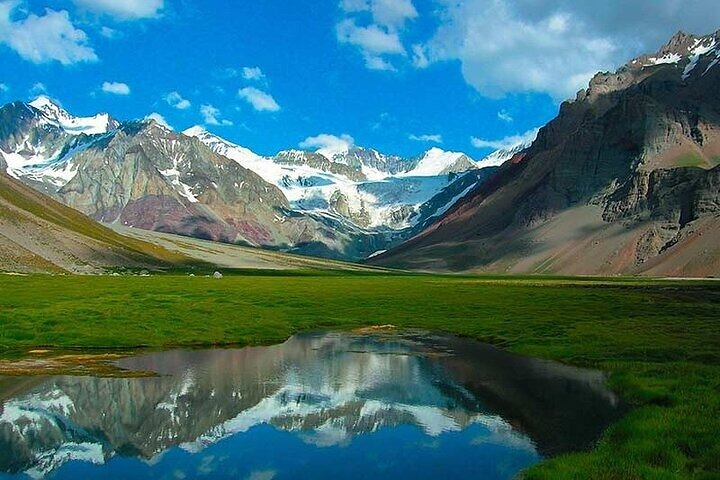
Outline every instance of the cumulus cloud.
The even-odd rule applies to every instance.
[[[72,0],[76,5],[91,11],[112,16],[119,19],[128,20],[157,17],[162,11],[164,7],[164,0]]]
[[[353,137],[347,134],[344,134],[337,136],[330,134],[319,134],[318,136],[312,136],[307,138],[299,144],[299,147],[305,149],[313,149],[321,152],[325,151],[330,152],[334,152],[348,150],[354,146],[354,141]]]
[[[221,119],[221,113],[219,109],[209,104],[200,106],[200,112],[206,125],[219,126],[229,126],[234,125],[232,121],[225,119]]]
[[[443,142],[443,137],[439,134],[428,134],[418,135],[412,134],[408,136],[410,140],[429,143],[437,143],[439,144]]]
[[[160,125],[170,130],[174,130],[162,115],[156,112],[154,112],[145,117],[145,120],[152,120],[154,121]]]
[[[528,143],[534,141],[537,137],[539,130],[540,129],[536,128],[521,134],[508,136],[504,138],[495,140],[490,140],[473,137],[471,138],[471,142],[474,147],[480,149],[494,149],[492,150],[509,149],[515,147],[521,144]]]
[[[93,62],[99,59],[90,44],[87,34],[73,25],[67,11],[55,11],[47,8],[42,16],[31,14],[21,20],[13,20],[11,14],[20,3],[15,0],[0,2],[0,44],[6,44],[23,58],[34,63],[45,63],[56,61],[64,65],[68,65],[81,62]]]
[[[271,95],[254,87],[243,87],[238,92],[239,97],[249,103],[255,110],[259,111],[278,112],[281,108],[279,105]]]
[[[498,97],[511,92],[544,92],[561,101],[585,86],[595,71],[612,69],[641,53],[654,51],[679,29],[706,34],[720,26],[720,13],[715,0],[698,0],[691,2],[672,0],[607,0],[603,2],[579,2],[572,0],[467,0],[463,2],[440,0],[441,23],[433,37],[415,52],[415,64],[419,66],[442,60],[459,61],[466,81],[485,96]]]
[[[364,59],[366,68],[376,70],[396,70],[388,56],[406,56],[407,52],[401,40],[401,35],[408,21],[418,17],[418,13],[411,0],[343,0],[340,4],[340,8],[348,15],[336,25],[336,37],[339,43],[353,46],[358,49]]]
[[[387,55],[405,55],[405,50],[397,32],[389,31],[384,27],[373,24],[364,27],[357,25],[353,19],[345,19],[336,26],[336,34],[338,42],[351,45],[357,47],[362,54],[367,68],[378,70],[392,70],[394,67],[382,56]]]
[[[262,80],[266,77],[259,67],[243,67],[242,71],[242,75],[245,80],[256,81]]]
[[[174,108],[181,110],[185,110],[191,107],[191,102],[188,100],[183,98],[179,92],[173,91],[166,95],[165,98],[166,103],[167,103]]]
[[[101,87],[102,91],[109,94],[120,95],[125,96],[131,93],[130,87],[126,83],[118,82],[104,82]]]

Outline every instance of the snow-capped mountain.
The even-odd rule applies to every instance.
[[[195,126],[179,134],[151,120],[119,123],[106,113],[88,117],[75,117],[45,95],[29,103],[16,102],[2,107],[0,114],[0,169],[99,221],[158,230],[228,242],[236,242],[337,258],[359,259],[393,245],[414,234],[417,228],[446,211],[463,193],[489,176],[491,169],[478,170],[477,164],[464,154],[434,148],[415,158],[405,158],[358,147],[318,151],[286,150],[268,158]]]
[[[493,152],[477,163],[480,168],[494,167],[498,167],[530,148],[535,138],[534,138],[524,140],[511,147],[500,149]]]
[[[88,135],[101,134],[118,127],[120,124],[106,113],[98,114],[92,117],[76,117],[71,115],[55,102],[46,96],[39,96],[33,101],[29,103],[30,106],[40,111],[50,124],[60,127],[67,133],[74,135],[84,134]]]
[[[464,153],[450,152],[435,147],[425,152],[415,163],[411,170],[401,173],[400,176],[413,177],[418,177],[439,176],[462,172],[476,168],[476,164]]]
[[[328,151],[324,149],[313,152],[294,150],[283,151],[272,157],[262,157],[248,149],[234,144],[210,133],[201,127],[194,127],[185,131],[186,135],[196,137],[217,153],[232,159],[282,190],[292,207],[299,210],[342,216],[362,228],[399,230],[412,227],[424,219],[419,213],[422,206],[439,194],[457,178],[451,175],[477,169],[476,164],[465,154],[433,148],[416,158],[408,159],[385,155],[372,149],[352,148]]]

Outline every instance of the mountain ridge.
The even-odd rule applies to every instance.
[[[152,120],[118,122],[106,113],[84,118],[74,117],[46,96],[26,104],[17,101],[0,108],[0,167],[18,179],[101,222],[111,223],[220,241],[344,259],[361,259],[401,242],[432,217],[444,212],[458,197],[457,179],[479,167],[466,154],[433,149],[411,159],[383,154],[373,149],[352,147],[329,158],[316,151],[285,150],[266,158],[196,126],[178,133]],[[471,175],[479,184],[493,171],[487,169],[483,175]]]
[[[450,209],[445,216],[405,244],[372,259],[370,263],[431,270],[591,274],[647,273],[678,276],[702,276],[720,273],[719,247],[707,238],[718,228],[718,181],[720,158],[720,95],[717,89],[720,32],[704,37],[677,34],[655,54],[640,56],[613,72],[600,72],[573,100],[562,103],[559,115],[544,127],[530,147],[504,164],[496,175]]]

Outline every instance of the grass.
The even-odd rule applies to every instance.
[[[4,174],[0,174],[0,201],[4,201],[18,210],[3,208],[0,212],[0,218],[20,223],[28,221],[33,216],[51,223],[80,235],[93,239],[106,245],[112,250],[125,252],[139,261],[152,264],[175,265],[190,265],[201,264],[185,256],[155,245],[120,235],[112,230],[92,220],[83,214],[43,195]],[[57,267],[47,270],[56,271]]]
[[[347,329],[380,324],[441,330],[490,342],[512,351],[611,371],[611,385],[633,405],[632,412],[610,428],[593,451],[561,456],[542,463],[524,474],[531,479],[720,478],[720,282],[656,281],[640,279],[578,279],[555,277],[497,277],[377,276],[344,274],[296,275],[257,276],[239,275],[216,280],[199,276],[109,277],[0,277],[0,348],[7,354],[34,347],[164,347],[234,343],[262,344],[280,341],[298,331],[313,329]]]
[[[674,167],[700,167],[706,164],[704,159],[698,154],[694,152],[690,152],[683,154],[674,159],[673,164]]]

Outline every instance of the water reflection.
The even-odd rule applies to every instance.
[[[158,377],[130,379],[71,377],[4,380],[0,392],[0,477],[15,476],[66,478],[298,478],[457,478],[476,475],[485,478],[510,478],[545,455],[588,447],[620,410],[616,397],[606,389],[603,374],[513,355],[473,341],[437,335],[407,333],[402,335],[303,334],[277,346],[229,350],[181,351],[153,354],[121,360],[120,367],[157,371]]]

